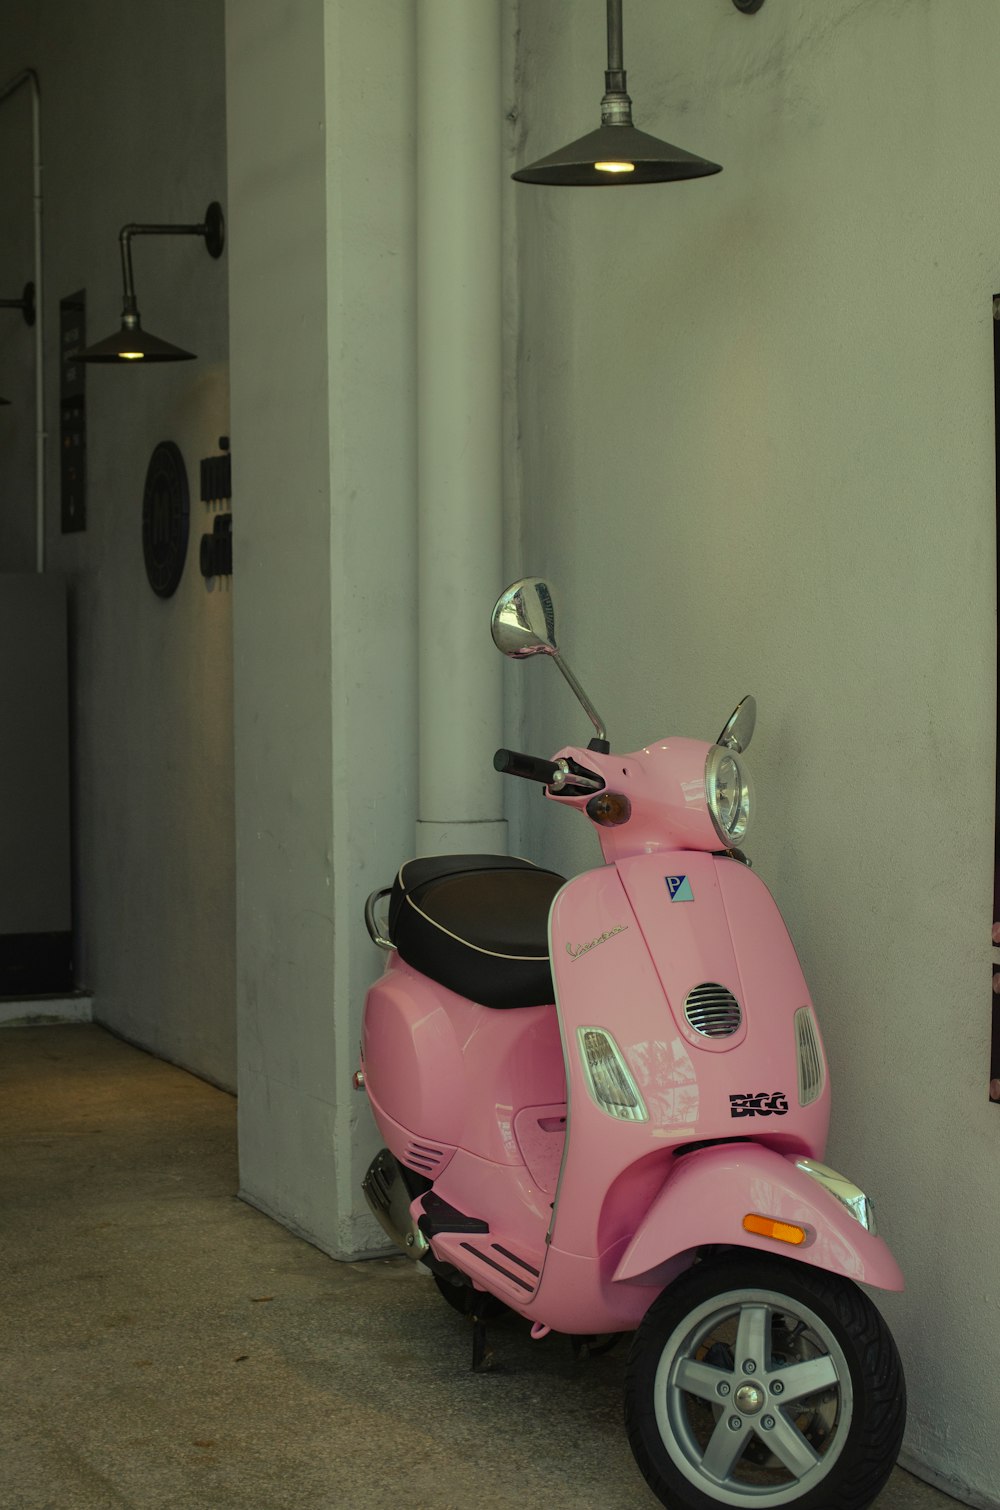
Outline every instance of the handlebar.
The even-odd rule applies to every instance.
[[[561,772],[558,763],[538,757],[506,749],[498,749],[494,756],[494,769],[501,773],[513,775],[545,785],[550,785]]]
[[[563,759],[555,762],[538,757],[501,748],[494,756],[494,766],[497,771],[537,782],[548,787],[551,795],[575,796],[602,790],[605,782],[594,773],[585,771],[574,762]]]

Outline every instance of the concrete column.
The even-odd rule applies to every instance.
[[[488,614],[502,584],[502,487],[501,200],[502,186],[501,15],[498,0],[421,0],[417,18],[418,172],[417,218],[419,702],[419,787],[418,854],[507,851],[500,785],[492,772],[492,753],[502,741],[502,661],[489,636]]]
[[[412,845],[416,783],[415,516],[415,25],[411,0],[303,0],[278,8],[269,0],[230,0],[227,6],[228,192],[234,512],[234,616],[240,1176],[242,1196],[339,1258],[351,1258],[385,1245],[360,1193],[360,1180],[379,1141],[364,1097],[352,1090],[365,988],[384,963],[363,927],[364,898],[391,879]]]

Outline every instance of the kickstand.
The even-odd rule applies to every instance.
[[[622,1333],[597,1335],[573,1335],[570,1339],[575,1361],[579,1361],[599,1356],[612,1350],[622,1338]]]
[[[492,1372],[497,1370],[494,1354],[487,1341],[486,1327],[485,1323],[478,1315],[472,1314],[470,1318],[473,1326],[472,1371],[478,1373]]]

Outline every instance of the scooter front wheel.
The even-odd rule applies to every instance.
[[[680,1510],[713,1510],[722,1505],[754,1510],[865,1510],[883,1487],[899,1452],[905,1421],[905,1384],[895,1344],[878,1311],[854,1283],[811,1267],[756,1255],[730,1255],[696,1266],[654,1302],[634,1336],[626,1372],[626,1423],[632,1450],[649,1485],[664,1505]]]

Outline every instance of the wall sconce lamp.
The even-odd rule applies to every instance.
[[[80,361],[107,363],[176,361],[194,359],[195,354],[180,348],[142,329],[134,287],[131,254],[131,241],[135,235],[195,235],[203,238],[209,254],[218,260],[225,246],[225,225],[221,204],[213,201],[207,208],[203,223],[195,225],[150,225],[130,224],[123,227],[119,235],[123,277],[123,304],[120,330],[75,354]]]
[[[34,325],[36,316],[35,291],[35,284],[29,281],[24,287],[22,295],[19,299],[0,299],[0,308],[13,308],[21,310],[26,324],[30,327]],[[0,396],[0,405],[9,405],[11,401]]]
[[[608,67],[605,76],[605,92],[601,104],[601,126],[565,147],[512,174],[513,179],[527,183],[573,186],[608,186],[684,180],[721,172],[721,166],[635,129],[632,120],[632,102],[626,89],[626,75],[623,65],[622,0],[607,0]]]
[[[25,322],[29,327],[34,326],[36,315],[35,292],[35,284],[29,281],[24,287],[22,295],[19,299],[0,299],[0,308],[16,308],[22,311]]]

